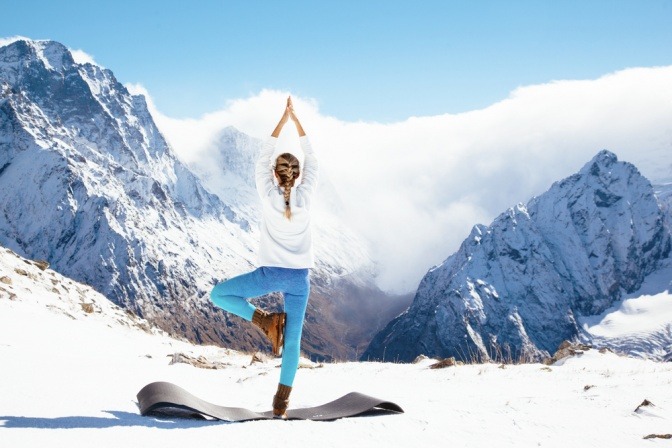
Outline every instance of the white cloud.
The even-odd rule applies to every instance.
[[[88,63],[100,66],[94,59],[92,56],[80,49],[69,49],[72,55],[75,62],[79,64],[83,64]]]
[[[12,44],[13,43],[20,40],[26,40],[30,41],[32,39],[22,36],[20,36],[16,35],[18,36],[4,37],[0,37],[0,47],[1,47]]]
[[[317,101],[294,97],[295,108],[320,157],[321,166],[336,185],[349,209],[348,220],[371,241],[381,268],[380,285],[386,289],[412,290],[426,271],[456,250],[475,223],[488,224],[508,207],[544,192],[552,183],[577,171],[604,147],[637,166],[643,174],[653,180],[672,178],[672,71],[671,67],[627,69],[592,80],[555,82],[519,88],[505,100],[483,109],[460,114],[410,118],[404,121],[390,124],[343,121],[320,114]],[[157,123],[180,156],[186,161],[209,156],[214,134],[229,124],[255,137],[263,138],[271,132],[282,112],[287,92],[265,90],[249,98],[232,101],[223,109],[196,119],[178,120],[163,116],[149,103]],[[281,137],[280,146],[290,147],[297,143],[291,130]]]

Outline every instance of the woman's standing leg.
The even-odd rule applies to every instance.
[[[285,293],[285,311],[287,315],[287,321],[285,331],[285,339],[282,360],[280,383],[287,386],[292,386],[298,368],[300,355],[300,346],[303,326],[308,299],[309,291],[304,294],[297,295]]]
[[[253,320],[253,316],[258,312],[254,306],[248,302],[247,298],[260,296],[273,291],[283,291],[286,317],[286,324],[284,330],[284,346],[282,356],[282,365],[278,389],[273,402],[274,414],[278,416],[284,416],[288,405],[288,401],[299,363],[301,337],[310,289],[309,269],[295,269],[262,267],[252,272],[236,277],[217,285],[211,293],[211,298],[214,304],[247,320]]]
[[[287,270],[288,280],[284,293],[284,305],[287,316],[287,324],[285,330],[285,337],[280,378],[277,391],[273,401],[273,412],[275,416],[285,417],[294,380],[299,365],[301,337],[310,289],[309,274],[308,269]]]

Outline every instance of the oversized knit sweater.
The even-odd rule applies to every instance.
[[[260,227],[260,239],[259,262],[260,266],[267,266],[291,268],[312,268],[314,264],[312,244],[310,208],[312,195],[316,187],[318,175],[318,164],[307,136],[302,136],[299,140],[305,157],[301,171],[301,181],[292,188],[290,197],[291,219],[284,217],[285,203],[282,189],[274,178],[275,159],[272,157],[277,143],[277,138],[271,136],[265,141],[258,159],[255,172],[256,184],[262,203],[262,219]]]

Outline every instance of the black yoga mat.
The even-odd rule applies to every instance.
[[[231,422],[239,422],[253,420],[273,419],[272,411],[256,412],[248,409],[215,405],[199,398],[182,388],[171,383],[165,382],[154,382],[141,389],[137,395],[140,410],[142,415],[157,414],[184,417],[190,416],[216,419]],[[404,413],[403,409],[395,403],[379,399],[357,392],[352,392],[344,396],[328,403],[314,407],[297,409],[288,409],[287,414],[288,419],[298,419],[324,421],[357,416],[384,413]]]

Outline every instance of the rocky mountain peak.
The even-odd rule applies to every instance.
[[[599,314],[618,302],[624,293],[636,290],[670,253],[670,234],[650,183],[633,165],[619,161],[613,153],[605,150],[600,152],[577,173],[552,185],[548,191],[525,204],[518,204],[500,215],[488,226],[475,226],[458,251],[441,264],[429,271],[421,283],[413,303],[408,311],[390,323],[373,341],[364,357],[409,360],[422,353],[431,356],[487,359],[507,356],[513,359],[540,359],[554,352],[560,342],[578,336],[577,317]]]
[[[75,62],[69,50],[62,44],[54,41],[44,40],[33,40],[21,39],[0,48],[0,65],[13,67],[15,70],[26,69],[30,69],[32,65],[40,65],[46,70],[62,73],[75,64]]]
[[[112,300],[154,319],[166,329],[181,328],[189,338],[208,330],[198,330],[201,299],[218,276],[224,275],[237,265],[250,266],[253,262],[254,239],[249,233],[250,225],[219,198],[205,190],[194,174],[174,156],[150,115],[143,97],[130,95],[110,71],[93,64],[76,64],[64,45],[47,41],[17,41],[0,49],[0,80],[7,95],[0,104],[0,242],[25,256],[46,259],[60,272],[91,285]],[[234,263],[225,264],[227,250]],[[190,311],[174,312],[176,308]]]

